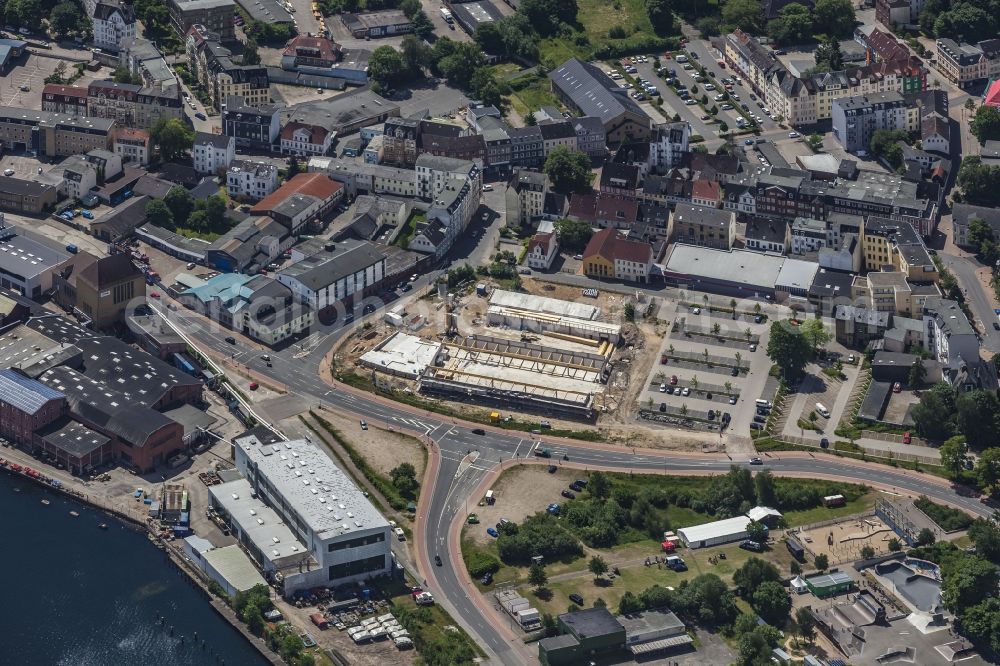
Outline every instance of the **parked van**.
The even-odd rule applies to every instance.
[[[815,407],[817,412],[825,418],[829,418],[830,414],[829,410],[821,403],[816,403]]]
[[[495,498],[493,490],[487,490],[485,497],[487,505],[493,505],[495,502]]]
[[[757,406],[762,407],[769,408],[770,404],[768,400],[762,399],[757,399],[755,402]]]

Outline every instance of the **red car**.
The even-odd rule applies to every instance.
[[[903,437],[903,443],[906,444],[910,444],[911,442],[911,433],[909,432],[904,432]]]
[[[259,388],[259,384],[256,382],[251,382],[249,385],[250,390],[256,390]]]
[[[159,299],[160,298],[160,294],[158,292],[154,291],[152,292],[150,292],[150,297],[155,299]]]
[[[670,379],[670,384],[672,385],[676,385],[678,381],[678,379],[676,375],[672,375]]]

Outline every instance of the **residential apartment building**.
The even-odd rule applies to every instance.
[[[10,150],[22,152],[35,151],[39,156],[60,157],[86,153],[95,149],[108,149],[111,145],[111,140],[115,127],[115,121],[111,119],[84,117],[75,117],[43,111],[33,111],[17,107],[0,107],[0,142]]]
[[[575,117],[570,120],[577,135],[577,149],[585,153],[593,159],[598,160],[607,157],[607,149],[606,130],[600,118],[589,116]]]
[[[978,81],[996,78],[1000,73],[1000,39],[985,40],[974,45],[964,43],[960,44],[951,39],[941,38],[936,41],[937,66],[949,81],[963,88],[967,87]]]
[[[528,245],[525,257],[525,262],[529,268],[540,270],[548,270],[551,266],[559,248],[558,237],[556,233],[553,232],[537,233],[531,240]]]
[[[648,281],[649,272],[653,262],[653,250],[649,243],[627,239],[626,235],[614,228],[606,228],[594,234],[583,253],[583,272],[589,277],[601,279],[614,279],[623,281],[644,283]]]
[[[418,143],[420,120],[413,118],[392,117],[385,121],[383,129],[383,163],[395,166],[408,167],[412,168],[415,164],[418,154]]]
[[[830,245],[828,238],[827,223],[823,221],[809,218],[796,217],[790,226],[790,244],[789,248],[790,254],[801,255],[815,253]]]
[[[42,111],[72,116],[83,117],[87,116],[88,89],[83,87],[71,86],[59,84],[45,84],[42,93]]]
[[[262,65],[247,65],[239,64],[229,49],[222,45],[220,35],[203,25],[195,24],[186,33],[186,48],[191,68],[191,73],[208,92],[214,107],[218,109],[231,97],[235,96],[243,98],[243,104],[256,107],[267,105],[271,102],[269,81],[266,67]],[[199,2],[212,0],[194,0]]]
[[[234,21],[235,11],[235,3],[231,0],[167,0],[167,6],[173,26],[178,36],[183,39],[188,33],[192,26],[198,25],[216,34],[224,41],[230,41],[235,39]]]
[[[540,168],[544,162],[544,142],[540,128],[535,126],[520,128],[512,128],[507,132],[511,142],[511,167],[517,167]]]
[[[183,105],[178,88],[173,87],[165,91],[131,84],[123,84],[108,80],[92,82],[88,87],[87,99],[88,103],[87,117],[113,119],[120,127],[132,127],[149,130],[160,118],[168,119],[180,119],[183,115]]]
[[[302,234],[306,225],[319,224],[329,219],[334,209],[344,196],[344,187],[324,174],[314,173],[300,173],[287,181],[275,191],[253,206],[250,210],[251,215],[265,215],[280,223],[293,235]]]
[[[865,219],[862,238],[865,270],[874,271],[889,269],[902,272],[910,282],[938,282],[940,276],[923,240],[911,224],[874,216],[870,216]]]
[[[669,235],[673,242],[689,244],[728,250],[732,249],[736,236],[736,218],[733,212],[715,208],[708,208],[685,203],[678,203],[670,217]]]
[[[649,170],[655,173],[664,173],[680,165],[689,149],[689,142],[691,134],[691,127],[689,123],[685,122],[664,123],[656,126],[650,139],[648,164]]]
[[[507,226],[525,226],[540,219],[544,213],[546,195],[548,191],[548,179],[544,173],[526,170],[516,169],[513,173],[508,185],[507,208]]]
[[[543,141],[543,154],[546,159],[557,146],[563,146],[571,150],[577,150],[577,137],[576,132],[572,124],[566,120],[539,123],[538,126],[541,132]]]
[[[851,289],[851,297],[854,302],[863,302],[866,308],[875,311],[910,317],[920,315],[928,298],[940,297],[940,291],[934,283],[917,283],[908,281],[905,273],[898,271],[872,271],[864,275],[855,275]]]
[[[0,178],[0,211],[6,211],[34,215],[50,211],[58,201],[59,194],[58,187],[49,184],[23,180],[11,177]]]
[[[200,174],[215,174],[224,169],[228,169],[229,165],[235,158],[235,141],[233,137],[202,132],[196,132],[192,149],[192,159],[195,170]]]
[[[116,131],[113,141],[113,151],[118,155],[124,163],[131,163],[146,167],[149,163],[150,145],[150,137],[148,131],[129,128],[123,128]]]
[[[129,41],[136,37],[136,19],[134,10],[131,4],[120,3],[112,0],[100,0],[96,5],[91,18],[93,30],[93,37],[94,45],[99,48],[117,52]]]
[[[333,142],[334,134],[324,127],[315,125],[296,122],[290,122],[281,129],[279,142],[280,152],[284,154],[302,156],[325,155],[329,152]]]
[[[258,107],[246,104],[241,96],[227,99],[226,106],[222,113],[222,129],[225,136],[233,137],[238,148],[269,151],[274,149],[280,130],[280,105],[266,104]]]
[[[279,187],[278,168],[272,164],[256,162],[249,160],[233,160],[229,165],[226,175],[227,190],[231,198],[243,201],[259,201],[275,191]]]
[[[875,132],[885,130],[901,130],[907,132],[914,132],[919,129],[919,109],[908,104],[899,92],[886,92],[870,95],[836,99],[832,106],[832,129],[834,138],[849,152],[868,151],[871,139]]]
[[[783,219],[773,219],[771,220],[754,220],[747,223],[745,234],[745,245],[748,249],[778,254],[786,254],[791,242],[789,223]]]

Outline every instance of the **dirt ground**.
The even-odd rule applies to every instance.
[[[861,558],[861,549],[867,545],[872,547],[877,555],[889,553],[888,541],[895,536],[892,530],[878,518],[870,516],[860,520],[851,520],[800,533],[800,543],[815,556],[822,553],[827,555],[831,565]],[[828,542],[832,535],[832,545]]]
[[[420,441],[410,436],[378,427],[376,422],[367,422],[369,430],[362,430],[358,421],[330,410],[323,410],[320,415],[347,438],[369,464],[380,472],[386,474],[403,462],[410,462],[416,470],[418,479],[422,478],[426,463],[426,456]]]
[[[382,666],[386,664],[410,665],[415,662],[417,655],[415,650],[398,650],[390,640],[379,641],[361,645],[355,644],[345,631],[341,632],[331,626],[328,630],[322,630],[313,625],[309,618],[310,614],[317,611],[315,607],[296,608],[286,602],[279,605],[281,611],[292,624],[308,632],[321,648],[335,648],[352,666]]]
[[[502,517],[515,522],[520,522],[527,516],[546,509],[549,503],[565,501],[559,494],[573,481],[586,475],[578,470],[560,469],[554,474],[547,473],[546,467],[537,465],[519,465],[503,475],[492,489],[496,498],[495,505],[487,506],[483,501],[481,506],[474,506],[470,498],[469,512],[478,514],[481,525],[470,528],[469,533],[477,543],[487,544],[493,539],[486,534],[486,528],[496,525]]]

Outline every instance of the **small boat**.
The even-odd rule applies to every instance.
[[[79,513],[77,511],[73,510],[74,511],[70,511],[70,515],[74,517],[79,517]]]
[[[106,523],[102,523],[98,525],[99,529],[106,530],[108,529],[108,525]]]
[[[50,505],[50,501],[47,499],[42,499],[41,502],[44,505]]]

